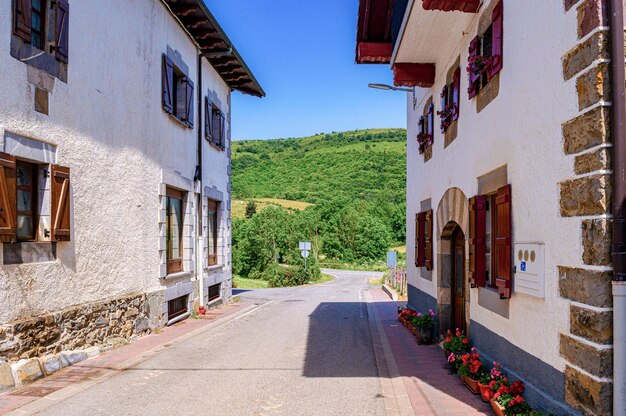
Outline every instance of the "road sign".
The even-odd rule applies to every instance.
[[[395,251],[388,251],[387,254],[387,267],[389,268],[393,268],[397,266],[397,252]]]
[[[301,253],[302,257],[306,259],[307,258],[309,257],[310,253],[308,250],[302,250]]]
[[[311,250],[311,243],[309,242],[299,242],[299,249],[302,250]]]

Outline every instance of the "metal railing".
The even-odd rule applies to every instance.
[[[389,275],[386,280],[386,284],[392,287],[401,295],[405,295],[407,292],[407,270],[402,268],[395,267],[389,269]]]

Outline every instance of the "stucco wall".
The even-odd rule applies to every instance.
[[[178,51],[189,68],[188,77],[197,82],[197,53],[195,45],[162,3],[158,0],[134,1],[112,0],[104,7],[96,1],[71,1],[69,42],[70,52],[67,84],[56,80],[50,98],[49,116],[34,112],[34,88],[27,78],[28,66],[10,57],[11,24],[11,0],[0,0],[0,14],[7,24],[0,25],[0,54],[3,64],[0,68],[0,79],[5,80],[0,92],[0,137],[8,132],[57,145],[57,163],[71,168],[72,192],[72,240],[57,244],[57,262],[0,267],[0,324],[25,316],[30,316],[116,295],[159,290],[171,284],[159,278],[161,261],[159,253],[160,184],[170,178],[180,178],[177,182],[190,184],[186,191],[193,192],[193,180],[196,162],[197,127],[204,125],[195,112],[193,129],[184,128],[161,109],[161,57],[168,47]],[[215,151],[204,145],[204,183],[217,188],[229,198],[228,153]],[[222,102],[229,103],[230,90],[205,60],[203,90],[212,90]]]
[[[538,0],[520,2],[504,0],[504,52],[499,94],[485,109],[477,113],[475,100],[468,101],[466,70],[469,42],[476,35],[478,19],[473,20],[464,38],[456,37],[448,41],[438,54],[436,82],[431,91],[418,91],[418,106],[413,110],[411,96],[407,100],[408,139],[407,154],[407,247],[414,247],[414,214],[420,211],[420,201],[430,198],[435,208],[448,188],[458,187],[470,198],[478,193],[477,177],[503,165],[507,165],[508,181],[512,186],[513,237],[515,242],[540,241],[545,243],[546,299],[536,299],[513,292],[510,302],[508,319],[478,305],[478,289],[470,289],[470,318],[562,372],[565,368],[565,361],[559,354],[559,333],[568,330],[569,304],[559,297],[557,264],[582,265],[580,234],[580,219],[562,218],[559,213],[559,181],[572,176],[572,161],[563,155],[561,124],[577,113],[577,100],[572,82],[563,82],[561,58],[570,48],[576,36],[576,19],[574,14],[564,16],[562,2]],[[418,117],[423,113],[422,103],[431,95],[435,95],[436,109],[440,107],[439,96],[449,67],[461,55],[461,96],[457,138],[445,150],[437,116],[432,159],[425,164],[416,141]],[[423,280],[414,264],[414,252],[407,250],[408,283],[436,298],[437,281]],[[405,37],[404,42],[410,44],[415,40]],[[437,235],[433,252],[437,252]]]

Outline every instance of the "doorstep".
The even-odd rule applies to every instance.
[[[368,291],[368,300],[371,304],[377,320],[383,328],[380,336],[384,336],[389,347],[385,355],[389,371],[389,378],[395,381],[401,380],[411,405],[414,415],[432,416],[449,415],[492,415],[491,405],[483,402],[479,395],[474,395],[467,389],[458,376],[452,374],[448,371],[442,350],[437,344],[429,345],[418,345],[415,338],[404,326],[399,323],[397,316],[397,308],[400,304],[390,300],[388,295],[382,289],[378,288]]]
[[[188,319],[161,329],[156,333],[145,336],[131,343],[68,367],[35,382],[0,394],[0,416],[9,413],[17,415],[28,414],[47,407],[54,402],[68,397],[120,372],[173,345],[183,341],[209,329],[216,324],[230,316],[237,315],[255,305],[238,302],[225,305],[207,312],[207,316],[202,319]]]

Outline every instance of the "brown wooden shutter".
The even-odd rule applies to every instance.
[[[210,102],[208,97],[205,97],[205,121],[204,125],[205,131],[205,139],[209,141],[209,143],[212,139],[212,105]]]
[[[14,11],[13,9],[14,17],[14,34],[27,43],[31,43],[32,7],[31,0],[14,0]]]
[[[460,80],[461,76],[460,67],[458,67],[454,73],[453,78],[453,82],[452,105],[454,106],[453,117],[453,121],[457,121],[459,117],[460,107]]]
[[[426,212],[422,212],[417,215],[417,226],[416,230],[417,236],[416,235],[417,245],[417,261],[416,263],[417,267],[423,267],[425,264],[425,258],[426,254],[425,245],[425,236],[426,216]]]
[[[486,197],[480,195],[471,198],[469,204],[469,218],[470,222],[469,239],[470,282],[472,287],[484,287],[486,284]]]
[[[512,268],[511,264],[512,260],[512,229],[511,210],[512,206],[511,201],[511,186],[508,185],[498,189],[496,200],[496,239],[495,237],[497,255],[496,276],[496,285],[501,298],[510,298],[511,290],[511,286]]]
[[[6,153],[0,153],[0,241],[5,242],[13,242],[17,240],[16,228],[17,210],[16,160],[15,157]]]
[[[471,99],[475,97],[477,93],[477,83],[480,77],[480,74],[474,74],[472,71],[468,71],[468,79],[469,83],[468,90],[468,98]],[[476,36],[470,43],[469,50],[469,59],[474,58],[478,56],[479,48],[480,37]]]
[[[429,210],[425,212],[424,240],[425,254],[424,265],[428,271],[433,270],[433,263],[434,265],[433,256],[433,243],[432,239],[433,231],[433,210]]]
[[[492,61],[489,70],[489,76],[492,77],[501,71],[503,66],[503,62],[502,58],[503,52],[503,3],[501,0],[500,2],[493,11],[492,20]]]
[[[213,133],[213,143],[219,147],[219,143],[221,135],[221,111],[217,110],[218,111],[213,111],[213,119],[212,123]]]
[[[174,113],[173,99],[174,95],[173,93],[174,89],[174,66],[173,61],[163,53],[162,83],[162,102],[164,111],[170,114]]]
[[[193,128],[194,122],[194,83],[189,77],[185,77],[184,81],[185,89],[185,110],[183,115],[182,120],[188,127]]]
[[[226,146],[226,122],[225,115],[222,111],[220,114],[220,147],[225,148]]]
[[[415,214],[415,231],[414,252],[414,262],[416,267],[420,267],[419,264],[419,214]]]
[[[55,55],[58,60],[65,63],[68,63],[69,49],[69,5],[68,0],[56,0],[56,16],[55,39]]]
[[[427,133],[430,137],[431,143],[433,138],[434,132],[434,105],[435,104],[431,103],[428,108],[427,119]]]
[[[444,85],[441,92],[440,96],[441,102],[441,117],[440,129],[442,133],[444,133],[446,129],[444,125],[445,118],[446,108],[448,104],[448,86]]]
[[[51,164],[51,220],[52,228],[51,233],[53,241],[69,241],[71,236],[70,197],[70,168]]]

